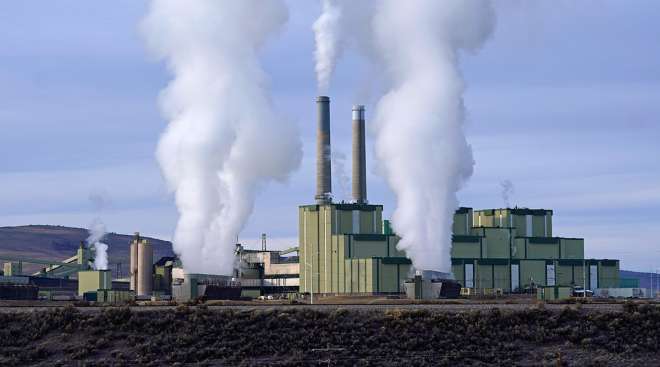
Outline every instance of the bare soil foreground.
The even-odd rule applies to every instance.
[[[615,310],[591,310],[576,305],[548,308],[534,306],[518,309],[498,308],[456,311],[433,308],[319,308],[305,307],[217,308],[180,306],[175,308],[139,308],[117,307],[99,308],[93,311],[71,307],[0,313],[0,366],[31,365],[102,365],[176,365],[367,366],[453,366],[457,365],[586,366],[660,366],[660,308],[654,305],[628,303]]]

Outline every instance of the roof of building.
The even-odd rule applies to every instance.
[[[319,206],[333,206],[337,208],[335,209],[347,211],[353,210],[370,211],[378,210],[378,208],[382,209],[383,205],[366,204],[352,203],[330,203],[328,204],[321,205],[317,204],[307,205],[302,205],[299,207],[304,208],[314,209],[318,210]]]
[[[469,207],[460,207],[454,212],[457,214],[467,214],[471,209],[475,212],[483,213],[486,215],[494,215],[494,211],[509,211],[515,215],[544,215],[548,213],[551,215],[553,214],[553,210],[540,208],[535,209],[527,208],[520,208],[516,207],[512,208],[496,208],[480,209],[476,209]]]
[[[153,265],[158,266],[165,266],[168,261],[173,263],[174,264],[178,259],[177,257],[173,256],[164,256],[166,257],[162,257]]]

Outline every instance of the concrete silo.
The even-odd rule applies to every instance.
[[[131,290],[135,291],[137,296],[151,296],[153,291],[153,246],[145,239],[140,238],[139,233],[136,234],[131,244],[130,253],[131,272],[130,276]]]

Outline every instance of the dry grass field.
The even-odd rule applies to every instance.
[[[191,365],[344,366],[433,366],[468,365],[585,366],[658,365],[660,358],[660,309],[654,305],[626,303],[615,311],[594,312],[575,305],[551,309],[533,306],[518,310],[496,308],[458,312],[429,308],[400,309],[391,307],[383,309],[328,307],[315,308],[307,307],[218,308],[208,307],[145,308],[109,307],[91,312],[72,307],[38,311],[0,313],[0,365]]]

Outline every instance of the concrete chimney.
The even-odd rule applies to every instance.
[[[366,174],[366,158],[365,135],[365,110],[363,105],[354,105],[352,111],[352,170],[352,192],[353,200],[359,204],[367,204]]]
[[[331,193],[332,189],[331,182],[331,152],[330,129],[330,111],[329,107],[330,101],[329,97],[320,95],[317,99],[317,113],[318,119],[317,142],[317,188],[315,197],[317,204],[327,204],[332,202],[332,198]]]

